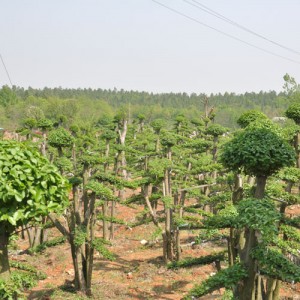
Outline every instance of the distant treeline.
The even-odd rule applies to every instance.
[[[145,92],[118,90],[92,89],[81,89],[47,88],[41,89],[13,87],[12,89],[4,85],[0,90],[0,101],[2,117],[0,117],[2,124],[10,126],[17,126],[21,119],[28,116],[28,109],[33,106],[41,109],[45,116],[52,119],[58,117],[57,114],[65,114],[74,121],[95,122],[104,114],[113,115],[121,109],[125,109],[128,111],[130,118],[134,119],[138,114],[143,113],[148,121],[158,118],[163,118],[167,120],[173,119],[179,114],[183,114],[189,118],[198,118],[204,115],[205,107],[205,103],[207,103],[207,109],[213,109],[216,115],[215,121],[223,126],[231,128],[237,127],[236,122],[241,113],[247,110],[252,109],[260,110],[271,118],[277,116],[282,116],[288,105],[287,97],[284,93],[277,93],[274,91],[254,93],[234,94],[236,93],[212,94],[163,93],[157,94]],[[12,121],[12,114],[16,118]]]

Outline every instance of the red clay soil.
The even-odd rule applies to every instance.
[[[179,300],[194,286],[210,276],[216,271],[213,265],[176,270],[169,270],[163,265],[161,241],[156,242],[154,237],[155,227],[151,224],[132,228],[116,225],[116,236],[109,248],[116,256],[116,261],[105,260],[97,254],[94,261],[93,282],[93,299],[125,299],[140,300],[144,299]],[[24,254],[15,256],[12,259],[26,261],[47,274],[47,278],[39,282],[35,288],[28,292],[28,299],[41,299],[45,300],[56,299],[86,299],[81,295],[62,291],[69,287],[74,275],[69,244],[65,244],[48,249],[42,254],[32,256]],[[225,244],[217,246],[207,243],[194,249],[189,246],[183,247],[182,257],[197,257],[224,249]],[[300,299],[300,284],[295,285],[284,285],[281,291],[281,299]],[[117,216],[131,223],[141,208],[134,209],[126,207],[117,206]],[[194,232],[184,231],[181,236],[183,245],[188,245],[194,236]],[[200,299],[221,299],[221,291],[217,291]],[[300,214],[300,206],[295,206],[288,210],[289,214]],[[140,241],[144,239],[151,242],[150,246],[143,246]],[[21,241],[20,247],[26,247],[26,241]],[[54,230],[51,235],[59,235]]]

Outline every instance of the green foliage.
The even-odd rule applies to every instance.
[[[220,136],[228,131],[228,129],[218,124],[211,124],[206,130],[206,134],[211,135],[215,137],[216,137]]]
[[[285,82],[283,87],[286,93],[290,96],[294,94],[295,92],[299,91],[299,84],[297,84],[296,79],[291,76],[287,73],[283,76],[283,78]]]
[[[42,157],[39,153],[25,145],[14,141],[0,141],[0,221],[8,223],[14,226],[18,226],[26,223],[34,218],[38,220],[40,216],[46,215],[54,211],[61,211],[68,203],[67,192],[68,186],[67,181],[60,176],[56,168],[48,162],[46,158]]]
[[[50,132],[48,138],[48,144],[56,148],[63,147],[68,147],[72,145],[74,141],[74,139],[70,133],[65,129],[61,127],[57,129]]]
[[[287,144],[284,140],[275,133],[265,128],[259,128],[257,129],[247,130],[241,132],[223,146],[223,151],[221,155],[221,160],[225,167],[229,168],[229,169],[238,171],[243,170],[246,174],[258,176],[269,176],[283,167],[293,165],[295,160],[295,154],[293,148]]]
[[[300,235],[299,231],[292,227],[284,224],[283,223],[280,227],[280,229],[288,239],[290,239],[300,243]]]
[[[23,128],[30,129],[32,129],[36,127],[37,126],[37,122],[36,119],[32,118],[27,118],[23,120],[22,123]]]
[[[231,289],[235,285],[241,280],[247,277],[247,272],[240,264],[236,264],[228,268],[221,270],[216,274],[210,277],[198,286],[194,287],[184,299],[187,300],[192,299],[192,297],[200,297],[216,290],[224,287],[227,289]]]
[[[99,238],[96,238],[93,240],[92,247],[100,253],[104,258],[113,261],[111,260],[115,260],[115,255],[107,249],[106,245],[107,245],[111,244],[103,239]]]
[[[292,103],[288,108],[285,113],[286,116],[291,119],[298,125],[300,125],[300,103],[298,102],[294,102],[296,103]]]
[[[291,254],[295,256],[298,256],[298,253],[299,243],[296,242],[291,240],[287,240],[280,237],[273,237],[275,238],[271,241],[270,245],[273,245],[276,249],[280,249],[282,252],[287,254],[287,253]]]
[[[118,218],[117,218],[109,216],[105,216],[102,214],[98,214],[97,217],[98,220],[103,220],[108,221],[115,224],[125,225],[129,225],[130,227],[130,224],[126,224],[128,223],[123,220]]]
[[[112,140],[116,138],[117,136],[115,131],[109,130],[104,131],[101,135],[101,138],[110,141],[108,140]]]
[[[182,217],[184,218],[174,218],[174,223],[180,228],[189,228],[198,229],[203,228],[203,219],[196,216],[186,215]]]
[[[285,181],[295,183],[299,182],[300,178],[300,169],[298,168],[292,167],[288,167],[290,168],[285,168],[280,171],[278,175],[280,179],[284,180]]]
[[[102,199],[104,200],[111,201],[115,200],[115,197],[112,190],[103,184],[99,182],[93,180],[86,185],[86,188],[87,190],[91,190],[93,192]]]
[[[24,264],[20,262],[15,261],[11,261],[10,264],[13,268],[18,269],[11,272],[11,277],[7,280],[0,280],[0,298],[4,300],[25,300],[26,298],[23,292],[28,289],[32,288],[36,285],[38,280],[43,280],[48,276],[45,274],[40,272],[32,266]]]
[[[199,234],[195,239],[196,244],[200,244],[204,242],[205,241],[209,240],[222,238],[223,236],[218,229],[202,229]]]
[[[71,172],[73,169],[73,164],[71,160],[66,157],[59,157],[54,161],[54,165],[57,166],[58,169],[64,172]]]
[[[232,290],[228,290],[227,288],[222,296],[221,300],[236,300],[238,299],[235,299],[233,294]]]
[[[296,265],[290,261],[282,254],[278,251],[270,248],[266,249],[261,247],[252,250],[252,256],[259,261],[259,265],[260,271],[263,274],[273,278],[279,279],[286,282],[300,282],[300,267]]]
[[[96,173],[93,178],[94,178],[100,181],[101,182],[106,182],[110,184],[115,186],[116,188],[121,189],[125,187],[132,189],[133,189],[137,188],[138,184],[137,186],[138,183],[134,181],[128,181],[111,174],[102,172],[100,172],[100,171]]]
[[[196,213],[201,216],[204,216],[211,217],[214,215],[210,212],[208,212],[202,209],[200,209],[193,207],[184,207],[184,209],[183,207],[184,211],[192,213]]]
[[[282,128],[277,124],[268,119],[265,119],[261,120],[257,120],[252,122],[248,125],[246,129],[249,131],[252,130],[260,129],[261,128],[269,130],[277,134],[278,136],[283,137]]]
[[[29,248],[28,251],[31,254],[38,253],[42,252],[48,248],[54,247],[58,245],[62,244],[66,241],[66,237],[62,236],[63,237],[57,237],[53,239],[42,243],[37,246],[33,247],[34,248]]]
[[[81,184],[82,182],[82,178],[78,177],[74,177],[76,176],[69,178],[69,183],[73,186],[77,186]]]
[[[53,122],[49,119],[45,118],[41,118],[43,119],[39,119],[37,122],[37,127],[43,129],[41,130],[46,130],[52,128],[53,124]]]
[[[47,278],[47,274],[43,273],[39,271],[34,267],[30,265],[17,261],[10,261],[10,266],[15,269],[26,271],[31,273],[39,280],[43,280]]]
[[[282,135],[286,141],[290,143],[291,144],[293,144],[294,140],[294,138],[300,131],[300,126],[295,124],[292,125],[288,126],[287,126],[282,129]]]
[[[73,234],[74,242],[75,246],[79,247],[85,243],[87,237],[86,226],[82,225],[76,227],[74,232]]]
[[[164,204],[166,208],[172,208],[173,206],[173,198],[170,196],[163,196],[161,199]]]
[[[285,217],[284,216],[282,220],[284,224],[297,228],[299,228],[300,230],[300,215],[299,217],[289,218]]]
[[[162,145],[166,147],[171,147],[175,145],[176,145],[177,141],[177,136],[174,134],[170,132],[164,131],[161,136],[161,140],[160,140]]]
[[[0,89],[0,105],[6,107],[9,105],[13,104],[17,102],[17,97],[13,90],[9,87],[9,86],[5,85]]]
[[[167,267],[169,269],[188,268],[187,267],[203,265],[210,264],[216,261],[221,261],[225,260],[226,255],[226,251],[224,251],[210,255],[194,258],[187,258],[183,260],[178,261],[174,261],[168,264]]]
[[[171,161],[168,159],[164,158],[160,159],[159,158],[155,158],[149,162],[149,164],[147,172],[150,176],[162,178],[164,177],[164,171],[172,166],[172,161]]]
[[[259,111],[255,110],[250,110],[244,113],[239,117],[237,121],[238,125],[242,127],[242,128],[246,128],[250,123],[258,120],[258,121],[262,120],[267,119],[267,116],[263,113]]]
[[[194,139],[186,142],[183,146],[184,147],[190,150],[190,149],[194,149],[195,153],[199,153],[207,151],[212,144],[212,142],[210,141],[205,140],[201,139]]]
[[[153,120],[150,124],[156,133],[159,133],[161,129],[165,126],[166,126],[166,122],[162,119],[157,119]]]
[[[269,238],[277,234],[277,224],[281,218],[281,214],[276,209],[273,202],[269,200],[263,199],[258,199],[252,198],[254,199],[245,199],[240,201],[238,205],[238,214],[239,212],[238,221],[238,225],[240,228],[245,227],[260,231],[261,234]]]
[[[203,221],[203,225],[209,228],[228,228],[235,227],[237,226],[238,218],[238,214],[237,209],[236,207],[232,205],[228,205],[223,209],[219,211],[217,215],[214,215],[210,217]]]

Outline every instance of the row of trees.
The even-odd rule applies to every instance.
[[[261,110],[270,117],[281,116],[288,106],[285,100],[287,92],[277,94],[275,91],[254,93],[248,93],[237,95],[233,93],[215,94],[208,95],[202,94],[171,93],[157,94],[135,91],[91,89],[77,89],[49,88],[39,89],[14,87],[11,89],[7,86],[3,86],[0,90],[0,109],[1,113],[0,122],[0,126],[9,129],[15,128],[22,118],[26,115],[30,116],[30,108],[37,107],[44,111],[45,117],[53,120],[63,116],[68,119],[68,122],[87,122],[95,124],[100,117],[105,114],[112,116],[119,107],[124,107],[128,111],[130,122],[141,113],[145,113],[146,121],[150,122],[157,118],[163,118],[169,120],[173,119],[180,113],[184,113],[189,119],[196,118],[203,111],[203,107],[208,97],[210,107],[214,107],[217,112],[216,121],[220,124],[226,127],[235,128],[237,120],[241,112],[251,109]],[[146,105],[147,111],[143,112]]]
[[[125,224],[115,217],[115,205],[143,204],[144,212],[130,227],[152,221],[162,239],[162,255],[165,261],[176,267],[181,258],[180,243],[180,232],[188,228],[199,229],[202,233],[210,230],[228,240],[228,267],[221,269],[220,263],[218,273],[191,291],[188,297],[203,295],[221,287],[231,290],[237,299],[278,299],[280,281],[300,281],[300,270],[290,259],[298,257],[297,248],[300,241],[298,218],[290,219],[285,216],[286,207],[299,201],[292,188],[299,184],[299,135],[300,107],[296,83],[287,77],[286,81],[292,103],[285,114],[296,123],[282,128],[271,122],[262,112],[250,111],[239,116],[238,123],[242,128],[232,136],[227,129],[215,123],[215,112],[207,106],[203,115],[190,119],[183,114],[178,114],[167,127],[165,119],[153,119],[149,124],[145,115],[139,113],[132,123],[127,109],[121,110],[112,117],[107,113],[98,119],[96,127],[87,122],[73,123],[63,115],[54,120],[45,117],[46,113],[38,106],[31,107],[31,115],[23,120],[17,132],[41,151],[40,155],[15,142],[3,142],[3,161],[0,165],[3,188],[2,199],[3,205],[1,221],[3,239],[1,245],[2,275],[7,274],[7,238],[19,224],[25,226],[31,219],[47,215],[71,245],[71,251],[75,273],[75,287],[91,296],[93,262],[94,252],[98,251],[106,258],[113,259],[113,254],[108,251],[106,246],[114,236],[114,224]],[[223,260],[225,255],[218,253],[200,260],[205,263]],[[124,199],[124,188],[136,190],[140,188],[141,194]],[[72,191],[72,200],[66,201],[67,184],[63,178],[68,178]],[[61,175],[46,163],[45,157],[55,164]],[[65,208],[63,218],[53,212]],[[95,226],[102,223],[102,232],[97,232]]]

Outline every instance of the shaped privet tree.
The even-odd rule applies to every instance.
[[[237,122],[240,127],[245,128],[251,123],[257,121],[263,120],[267,120],[267,116],[263,113],[259,111],[255,110],[249,110],[244,113],[238,118]]]
[[[296,151],[297,157],[296,161],[298,169],[299,167],[300,169],[300,147],[299,149],[300,143],[300,131],[299,127],[300,123],[300,103],[296,102],[290,105],[285,113],[288,118],[293,120],[296,124],[298,128],[298,130],[294,130],[293,135],[293,139],[294,147]]]
[[[18,226],[24,225],[33,220],[37,221],[51,212],[55,211],[57,212],[62,211],[68,202],[67,194],[68,186],[67,182],[58,172],[55,166],[51,165],[46,158],[42,157],[35,149],[27,147],[24,144],[13,141],[0,141],[0,227],[0,279],[9,276],[9,265],[7,248],[9,237]]]
[[[37,127],[42,130],[42,135],[43,137],[42,142],[40,147],[42,155],[45,156],[46,156],[47,140],[47,132],[52,128],[52,124],[53,125],[51,120],[44,118],[37,121]]]
[[[254,195],[255,199],[246,199],[239,202],[238,209],[239,210],[241,223],[245,226],[239,240],[238,249],[239,258],[242,264],[247,269],[247,276],[242,283],[237,285],[236,294],[240,299],[262,299],[265,291],[262,286],[261,277],[258,275],[260,266],[264,264],[263,258],[253,256],[253,251],[267,246],[263,239],[266,234],[275,234],[276,228],[272,222],[278,221],[280,217],[272,204],[263,199],[265,194],[265,189],[267,178],[285,166],[293,165],[295,154],[292,148],[279,136],[274,132],[265,128],[250,128],[240,133],[224,146],[223,152],[221,158],[223,164],[231,170],[245,173],[256,177],[256,185]],[[268,299],[277,299],[272,296],[271,287],[268,285],[266,293],[270,295]],[[264,219],[265,225],[257,218]],[[270,225],[269,229],[266,224]]]
[[[293,165],[295,154],[292,148],[276,133],[268,128],[249,126],[224,145],[221,160],[226,167],[239,174],[243,173],[257,177],[254,192],[254,197],[249,194],[244,200],[239,197],[235,199],[234,205],[230,205],[222,210],[215,216],[211,217],[204,221],[203,225],[212,228],[236,228],[235,235],[229,238],[235,238],[235,247],[237,251],[234,261],[231,257],[230,266],[226,269],[222,270],[192,290],[187,298],[191,296],[201,296],[221,287],[233,290],[235,298],[245,300],[253,300],[264,299],[273,300],[278,299],[279,284],[277,280],[290,281],[300,281],[300,269],[288,260],[282,248],[275,243],[278,238],[278,226],[285,218],[271,200],[264,198],[267,178],[275,173],[283,167]]]
[[[124,178],[127,178],[126,162],[125,149],[125,143],[128,127],[128,117],[125,111],[121,111],[115,116],[114,121],[116,125],[116,129],[115,129],[118,134],[118,139],[117,141],[120,146],[118,148],[118,153],[116,157],[115,169],[117,174],[120,170],[122,170],[122,174]]]
[[[102,205],[102,201],[113,201],[115,198],[111,189],[94,180],[90,180],[88,174],[92,167],[97,164],[99,157],[85,154],[80,156],[80,162],[82,165],[82,178],[78,177],[74,177],[69,180],[72,185],[72,190],[73,198],[68,209],[65,214],[68,226],[65,226],[55,214],[49,215],[52,221],[63,235],[65,236],[70,244],[75,276],[74,279],[75,288],[90,296],[91,294],[92,274],[94,254],[95,249],[108,259],[112,259],[112,255],[107,250],[104,245],[106,244],[105,240],[100,238],[95,238],[96,212],[96,208]],[[81,198],[79,190],[80,186],[84,190]]]
[[[57,149],[58,153],[58,156],[61,157],[63,156],[63,148],[70,147],[73,145],[74,139],[72,135],[65,129],[61,127],[59,128],[54,130],[49,133],[48,140],[49,145]]]
[[[213,150],[212,148],[213,159],[214,163],[217,159],[217,154],[219,138],[221,136],[228,131],[227,129],[218,124],[212,124],[206,128],[206,134],[213,136]]]

